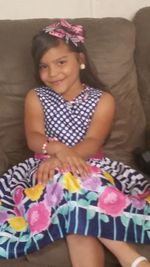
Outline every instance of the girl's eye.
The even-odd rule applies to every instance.
[[[39,64],[39,70],[46,69],[47,67],[47,65],[45,64]]]
[[[66,61],[64,60],[62,60],[58,62],[58,65],[62,65],[66,63]]]

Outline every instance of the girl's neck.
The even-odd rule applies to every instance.
[[[83,84],[79,85],[79,87],[75,90],[73,90],[64,95],[62,93],[62,97],[65,99],[63,100],[69,101],[73,101],[77,96],[81,94],[81,93],[85,88],[86,87],[85,84]]]

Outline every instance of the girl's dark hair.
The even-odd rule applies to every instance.
[[[86,68],[80,71],[80,75],[81,83],[87,84],[88,85],[92,87],[103,89],[105,87],[104,86],[100,80],[97,75],[95,66],[94,65],[89,59],[87,51],[85,47],[82,43],[78,43],[78,46],[75,46],[70,40],[66,43],[65,39],[61,39],[53,36],[48,33],[46,33],[43,30],[33,37],[32,44],[32,56],[34,61],[35,71],[35,75],[36,79],[39,84],[39,85],[43,85],[42,81],[40,80],[39,71],[39,67],[40,61],[42,57],[49,48],[56,47],[60,44],[60,41],[64,40],[64,41],[69,48],[72,52],[81,53],[83,53],[85,58],[85,62]]]

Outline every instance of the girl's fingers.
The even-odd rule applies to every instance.
[[[73,163],[72,165],[72,169],[71,167],[69,163],[70,162],[68,162],[64,161],[66,162],[61,162],[61,163],[58,168],[59,171],[63,173],[67,172],[71,172],[73,168]]]
[[[44,171],[42,174],[42,184],[45,185],[48,183],[49,175],[48,171]]]
[[[38,183],[41,183],[45,185],[47,183],[48,177],[48,171],[44,169],[45,170],[41,169],[43,170],[39,170],[38,173],[37,180],[38,178]]]
[[[38,167],[38,168],[35,174],[35,177],[38,181],[38,183],[42,183],[42,173],[41,168]]]
[[[53,170],[49,170],[48,179],[49,180],[51,181],[53,179],[55,172],[54,168]]]
[[[36,172],[35,177],[38,181],[38,183],[41,183],[45,185],[47,184],[49,180],[53,179],[55,172],[56,169],[60,169],[62,168],[62,164],[61,163],[57,158],[53,158],[53,159],[41,162],[41,163],[38,168]]]
[[[38,181],[38,183],[42,183],[42,184],[46,185],[49,179],[50,173],[49,175],[50,169],[49,164],[46,164],[46,162],[44,163],[42,162],[39,166],[36,173],[36,178]]]
[[[78,171],[81,177],[85,177],[89,174],[88,173],[86,166],[84,164],[80,164],[78,167]]]
[[[65,172],[66,172],[70,171],[70,167],[67,161],[63,161],[65,162],[61,161],[59,167],[60,171],[64,173]]]
[[[88,166],[81,158],[81,160],[77,158],[76,160],[76,157],[73,161],[69,160],[69,162],[70,168],[74,175],[79,175],[85,177],[88,175]]]
[[[76,157],[69,157],[63,161],[61,161],[56,158],[51,161],[47,161],[41,162],[41,163],[38,168],[35,176],[38,181],[38,183],[41,183],[45,185],[49,182],[48,181],[53,179],[55,172],[56,168],[57,169],[63,172],[70,172],[70,171],[76,176],[87,177],[88,173],[88,166],[85,161],[80,158]]]

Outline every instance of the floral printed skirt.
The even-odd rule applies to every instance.
[[[8,170],[0,179],[0,258],[15,258],[32,252],[38,250],[44,246],[64,237],[69,234],[80,234],[85,236],[90,235],[97,237],[102,237],[114,240],[121,240],[126,242],[143,243],[150,244],[150,184],[143,176],[124,164],[105,158],[98,160],[89,160],[91,170],[86,180],[80,177],[76,177],[70,172],[62,173],[57,170],[54,179],[45,186],[41,184],[37,184],[33,175],[40,162],[34,158],[30,158]]]

